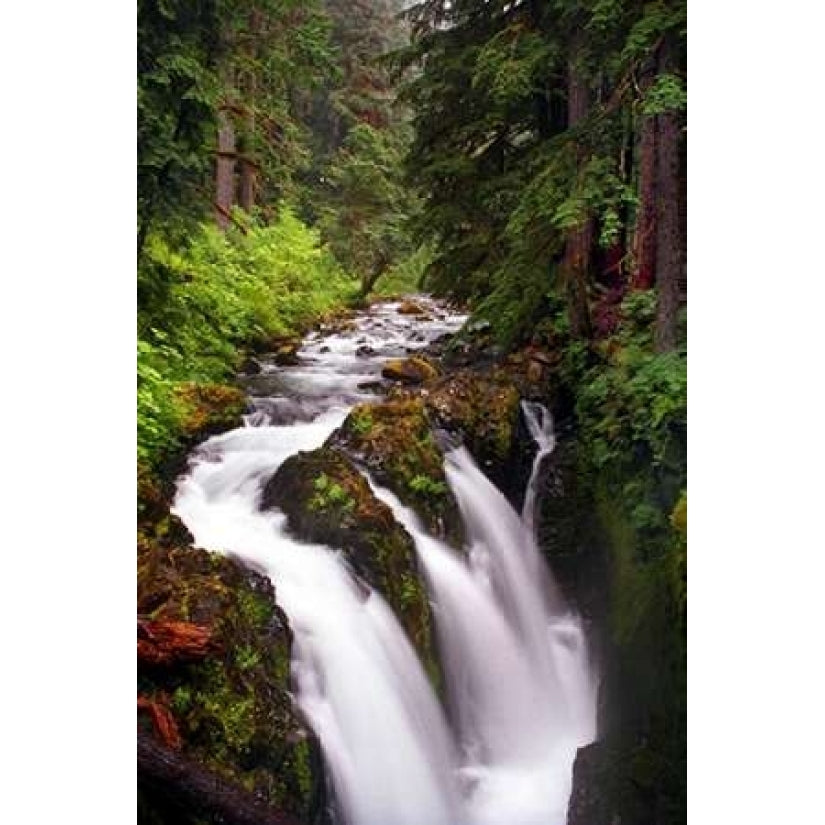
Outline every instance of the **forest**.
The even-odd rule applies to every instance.
[[[137,429],[138,821],[147,825],[253,825],[675,825],[686,821],[687,409],[686,141],[687,13],[683,0],[137,0]]]

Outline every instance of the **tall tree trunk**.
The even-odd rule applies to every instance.
[[[657,162],[656,166],[657,210],[656,271],[657,305],[655,337],[655,347],[658,352],[670,351],[676,347],[677,339],[680,284],[683,279],[685,254],[680,209],[680,197],[679,156],[681,133],[679,112],[669,111],[657,116]],[[668,45],[664,44],[660,57],[660,72],[666,72],[669,68]]]
[[[258,168],[254,161],[255,131],[255,102],[257,86],[254,70],[250,70],[246,76],[242,87],[245,93],[246,113],[244,119],[243,156],[240,161],[239,204],[244,211],[250,212],[255,205],[256,196],[258,185]],[[251,63],[255,62],[258,43],[257,38],[261,25],[261,14],[259,10],[253,8],[249,20],[249,38],[245,50]]]
[[[229,215],[235,200],[235,178],[236,156],[235,132],[231,114],[227,108],[221,107],[218,114],[218,152],[216,162],[215,208],[215,219],[222,230],[226,230],[230,221]]]
[[[593,217],[587,216],[580,225],[570,230],[567,238],[562,266],[562,272],[568,303],[568,310],[573,334],[578,337],[589,338],[592,332],[587,290],[587,281],[594,231]],[[577,50],[574,46],[568,68],[568,128],[573,128],[587,116],[589,109],[589,91],[580,69],[577,64]],[[580,169],[586,158],[586,153],[580,148],[578,152],[578,164]]]
[[[631,287],[635,290],[648,290],[654,285],[656,268],[656,137],[656,117],[641,114],[639,153],[639,205],[634,242],[635,268],[631,281]],[[653,71],[647,71],[640,82],[643,94],[650,86],[653,79]]]

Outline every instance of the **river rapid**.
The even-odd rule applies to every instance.
[[[346,328],[319,330],[305,337],[297,366],[279,367],[263,359],[261,373],[245,380],[251,408],[243,427],[210,439],[193,451],[187,472],[179,481],[174,508],[200,546],[232,555],[269,576],[294,632],[292,679],[295,702],[321,742],[332,793],[335,821],[344,825],[565,825],[575,750],[595,738],[595,681],[580,620],[566,607],[536,544],[534,529],[540,463],[554,448],[551,416],[541,405],[524,403],[521,411],[538,448],[521,514],[516,512],[480,469],[464,446],[445,455],[445,472],[460,509],[469,542],[465,556],[428,534],[415,514],[368,477],[373,490],[412,536],[434,614],[446,689],[443,704],[432,688],[414,650],[385,599],[354,579],[341,554],[327,547],[299,542],[286,532],[284,514],[258,509],[263,486],[289,455],[321,446],[358,402],[374,400],[382,366],[390,358],[404,356],[461,327],[466,318],[429,299],[417,298],[427,315],[400,315],[397,302],[380,303],[356,315]]]

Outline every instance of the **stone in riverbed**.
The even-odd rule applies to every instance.
[[[219,384],[201,384],[190,382],[176,386],[176,395],[183,411],[182,430],[187,441],[192,442],[242,425],[242,416],[247,406],[245,393],[237,387]]]
[[[431,420],[439,427],[460,437],[482,469],[518,509],[529,474],[535,446],[520,418],[520,393],[515,384],[502,369],[486,373],[477,373],[465,370],[451,374],[426,386],[423,396]]]
[[[207,650],[194,661],[173,661],[154,665],[138,664],[138,692],[146,705],[162,708],[176,731],[183,754],[268,800],[274,808],[306,821],[324,800],[325,786],[318,747],[293,708],[290,692],[290,662],[292,635],[286,616],[275,603],[275,592],[269,580],[226,557],[188,546],[172,545],[143,537],[138,541],[138,617],[164,625],[179,623],[203,629],[211,639]],[[148,786],[140,790],[141,821],[170,821],[151,817],[162,801]],[[139,722],[148,726],[150,720],[144,717]]]
[[[438,368],[427,359],[421,356],[413,356],[405,359],[394,359],[387,362],[382,369],[382,376],[388,379],[407,384],[419,384],[439,376]]]
[[[334,448],[326,446],[310,452],[300,452],[287,459],[265,486],[261,502],[262,509],[277,507],[286,514],[289,529],[300,539],[340,549],[355,572],[382,595],[392,607],[434,679],[437,673],[428,600],[419,575],[415,550],[411,537],[395,520],[390,509],[374,495],[365,478],[346,456]]]
[[[443,468],[443,455],[434,437],[425,406],[421,399],[400,397],[381,403],[362,404],[354,408],[341,427],[332,434],[327,444],[339,448],[355,461],[364,465],[381,485],[388,487],[405,504],[413,509],[432,533],[448,540],[456,547],[462,547],[463,525],[455,499],[446,481]]]
[[[300,361],[297,353],[301,346],[301,340],[297,341],[291,341],[280,345],[274,352],[273,359],[276,365],[281,366],[292,366],[297,365]]]
[[[426,315],[427,311],[421,305],[414,301],[407,299],[402,301],[397,310],[399,314],[406,315]]]

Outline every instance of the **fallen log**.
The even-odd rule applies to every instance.
[[[304,825],[292,815],[273,810],[270,806],[237,783],[226,780],[198,763],[163,745],[150,734],[138,729],[138,783],[146,789],[160,796],[164,804],[186,813],[207,816],[226,825]]]
[[[197,661],[217,649],[210,629],[187,622],[175,621],[155,621],[137,618],[137,653],[139,663],[155,666],[168,666],[174,664]]]

